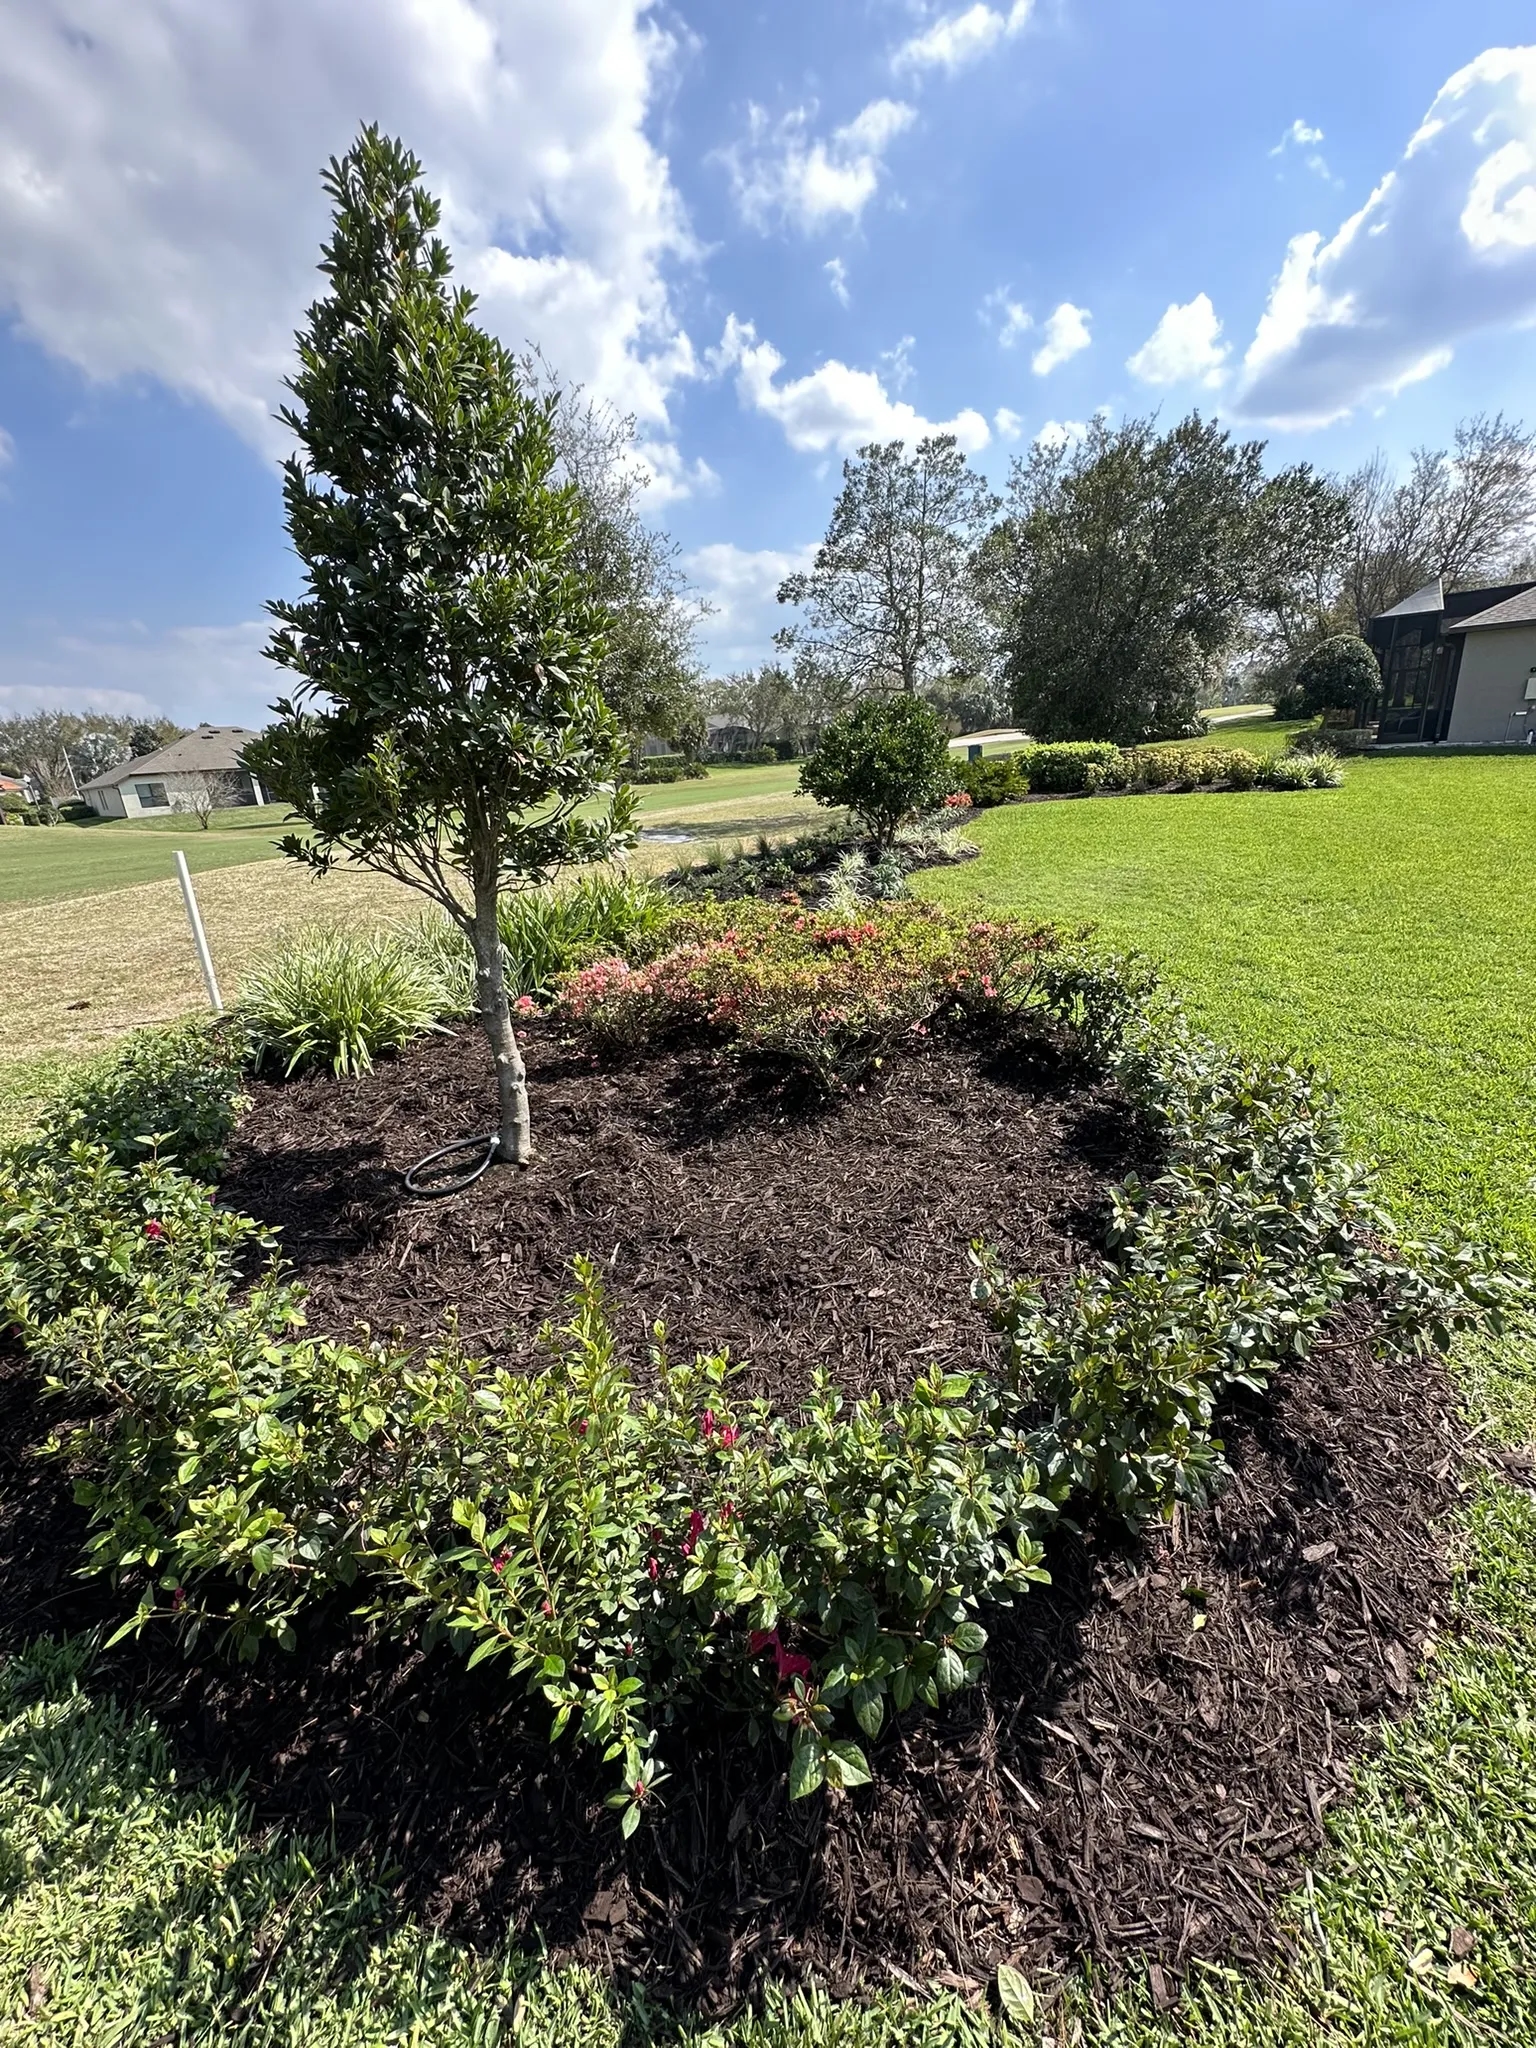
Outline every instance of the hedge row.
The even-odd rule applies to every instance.
[[[1097,792],[1185,791],[1203,788],[1288,789],[1337,786],[1342,777],[1332,757],[1301,755],[1260,756],[1243,749],[1163,747],[1122,750],[1110,743],[1080,742],[1024,747],[1011,754],[957,764],[956,782],[978,808],[993,806],[1031,794],[1091,794]]]
[[[451,1639],[472,1663],[491,1659],[616,1768],[612,1803],[632,1829],[662,1776],[655,1729],[730,1707],[788,1734],[792,1792],[868,1777],[864,1747],[895,1711],[937,1702],[981,1673],[987,1611],[1040,1579],[1051,1521],[1069,1503],[1139,1521],[1208,1494],[1224,1475],[1215,1408],[1232,1385],[1260,1386],[1348,1301],[1371,1298],[1396,1341],[1440,1345],[1460,1322],[1498,1313],[1511,1285],[1466,1251],[1385,1252],[1390,1230],[1344,1151],[1332,1097],[1311,1073],[1230,1055],[1196,1034],[1145,971],[1058,939],[871,911],[871,957],[930,989],[925,1029],[986,1001],[993,1025],[1063,1038],[1118,1081],[1162,1135],[1163,1173],[1114,1191],[1107,1255],[1052,1299],[978,1255],[977,1294],[1006,1332],[1007,1367],[996,1378],[925,1375],[898,1401],[845,1404],[824,1380],[796,1417],[735,1400],[722,1358],[659,1365],[643,1393],[618,1353],[592,1269],[582,1265],[545,1374],[522,1378],[446,1345],[425,1353],[307,1339],[302,1298],[256,1223],[227,1211],[145,1131],[168,1132],[204,1165],[235,1112],[239,1077],[218,1037],[182,1035],[166,1053],[135,1055],[0,1165],[0,1317],[84,1420],[60,1431],[92,1515],[87,1565],[138,1590],[131,1628],[164,1616],[250,1656],[268,1639],[291,1644],[307,1607],[341,1588],[376,1627]],[[719,933],[710,1005],[762,983],[768,939]],[[674,1007],[680,970],[632,1000]],[[693,1015],[692,1029],[730,1038],[730,1012]]]

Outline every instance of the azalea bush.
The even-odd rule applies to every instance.
[[[566,982],[554,1014],[606,1051],[628,1051],[668,1036],[711,1038],[752,1060],[805,1073],[827,1088],[847,1083],[909,1035],[922,1036],[937,1018],[1015,1010],[1026,1000],[1038,961],[1062,943],[1054,927],[1025,927],[1006,920],[964,920],[923,903],[864,904],[852,912],[756,903],[704,908],[676,920],[668,932],[673,943],[655,959],[637,966],[617,956],[594,962]]]
[[[249,1098],[243,1093],[243,1072],[250,1051],[239,1025],[196,1023],[134,1032],[101,1058],[46,1108],[41,1122],[49,1144],[61,1149],[77,1139],[104,1144],[116,1159],[129,1160],[172,1153],[190,1174],[210,1177],[217,1172],[239,1113]]]

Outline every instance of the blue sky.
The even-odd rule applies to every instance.
[[[1381,446],[1398,461],[1478,408],[1536,418],[1536,46],[1529,0],[1351,0],[772,0],[682,0],[103,0],[0,0],[0,708],[52,701],[256,722],[272,690],[260,649],[263,600],[294,587],[275,476],[283,441],[270,418],[325,223],[316,169],[371,117],[406,137],[444,198],[449,239],[491,325],[638,417],[655,482],[650,501],[716,608],[704,640],[717,670],[761,656],[778,618],[772,592],[822,531],[842,457],[864,440],[952,425],[996,482],[1036,435],[1070,433],[1094,414],[1211,409],[1285,459],[1345,469]]]

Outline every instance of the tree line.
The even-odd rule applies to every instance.
[[[784,731],[807,743],[831,716],[866,694],[918,694],[961,730],[1014,720],[1043,740],[1106,739],[1131,744],[1192,731],[1202,704],[1273,698],[1289,690],[1312,650],[1340,635],[1363,635],[1372,617],[1439,575],[1449,588],[1536,576],[1536,433],[1497,414],[1460,423],[1449,449],[1417,450],[1402,481],[1381,455],[1342,479],[1302,462],[1268,470],[1262,440],[1240,441],[1196,412],[1163,431],[1152,418],[1094,422],[1079,440],[1039,445],[1013,464],[1004,493],[993,493],[951,436],[869,445],[844,464],[841,490],[811,569],[783,581],[778,596],[800,616],[775,637],[779,659],[715,685],[710,706],[734,719],[753,744]]]

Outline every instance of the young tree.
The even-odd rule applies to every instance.
[[[985,623],[968,570],[972,545],[998,507],[984,480],[971,470],[953,434],[923,440],[909,458],[901,441],[869,444],[843,466],[843,485],[812,569],[784,579],[778,601],[806,608],[806,623],[782,630],[777,639],[787,652],[807,649],[854,690],[918,692],[930,682],[955,672],[974,673],[986,660]]]
[[[946,734],[930,707],[914,697],[868,698],[827,728],[813,754],[803,763],[799,789],[826,806],[846,806],[867,828],[877,848],[888,847],[904,817],[939,803],[954,782]]]
[[[1241,636],[1250,617],[1275,602],[1275,577],[1306,550],[1297,533],[1309,518],[1332,520],[1331,500],[1304,468],[1265,476],[1262,442],[1239,443],[1194,413],[1163,435],[1151,420],[1130,420],[1114,428],[1099,420],[1075,447],[1037,447],[1028,462],[1014,464],[1006,515],[979,550],[977,573],[999,625],[1004,669],[1018,721],[1043,740],[1112,739],[1130,745],[1190,730],[1203,682]]]
[[[607,857],[628,840],[631,798],[608,789],[624,758],[620,726],[599,692],[603,618],[572,562],[581,513],[575,485],[555,481],[554,406],[523,389],[508,350],[474,323],[472,294],[449,286],[450,260],[416,158],[371,126],[324,175],[335,223],[321,266],[330,288],[309,310],[284,420],[301,450],[284,465],[288,530],[305,572],[305,595],[269,607],[279,623],[266,652],[301,680],[246,758],[253,772],[310,826],[284,839],[284,851],[323,873],[346,856],[426,894],[466,933],[475,955],[479,1014],[494,1054],[499,1089],[498,1159],[523,1165],[532,1156],[525,1070],[512,1025],[496,909],[505,886],[545,880],[565,864]],[[582,810],[602,790],[610,795],[596,816]]]

